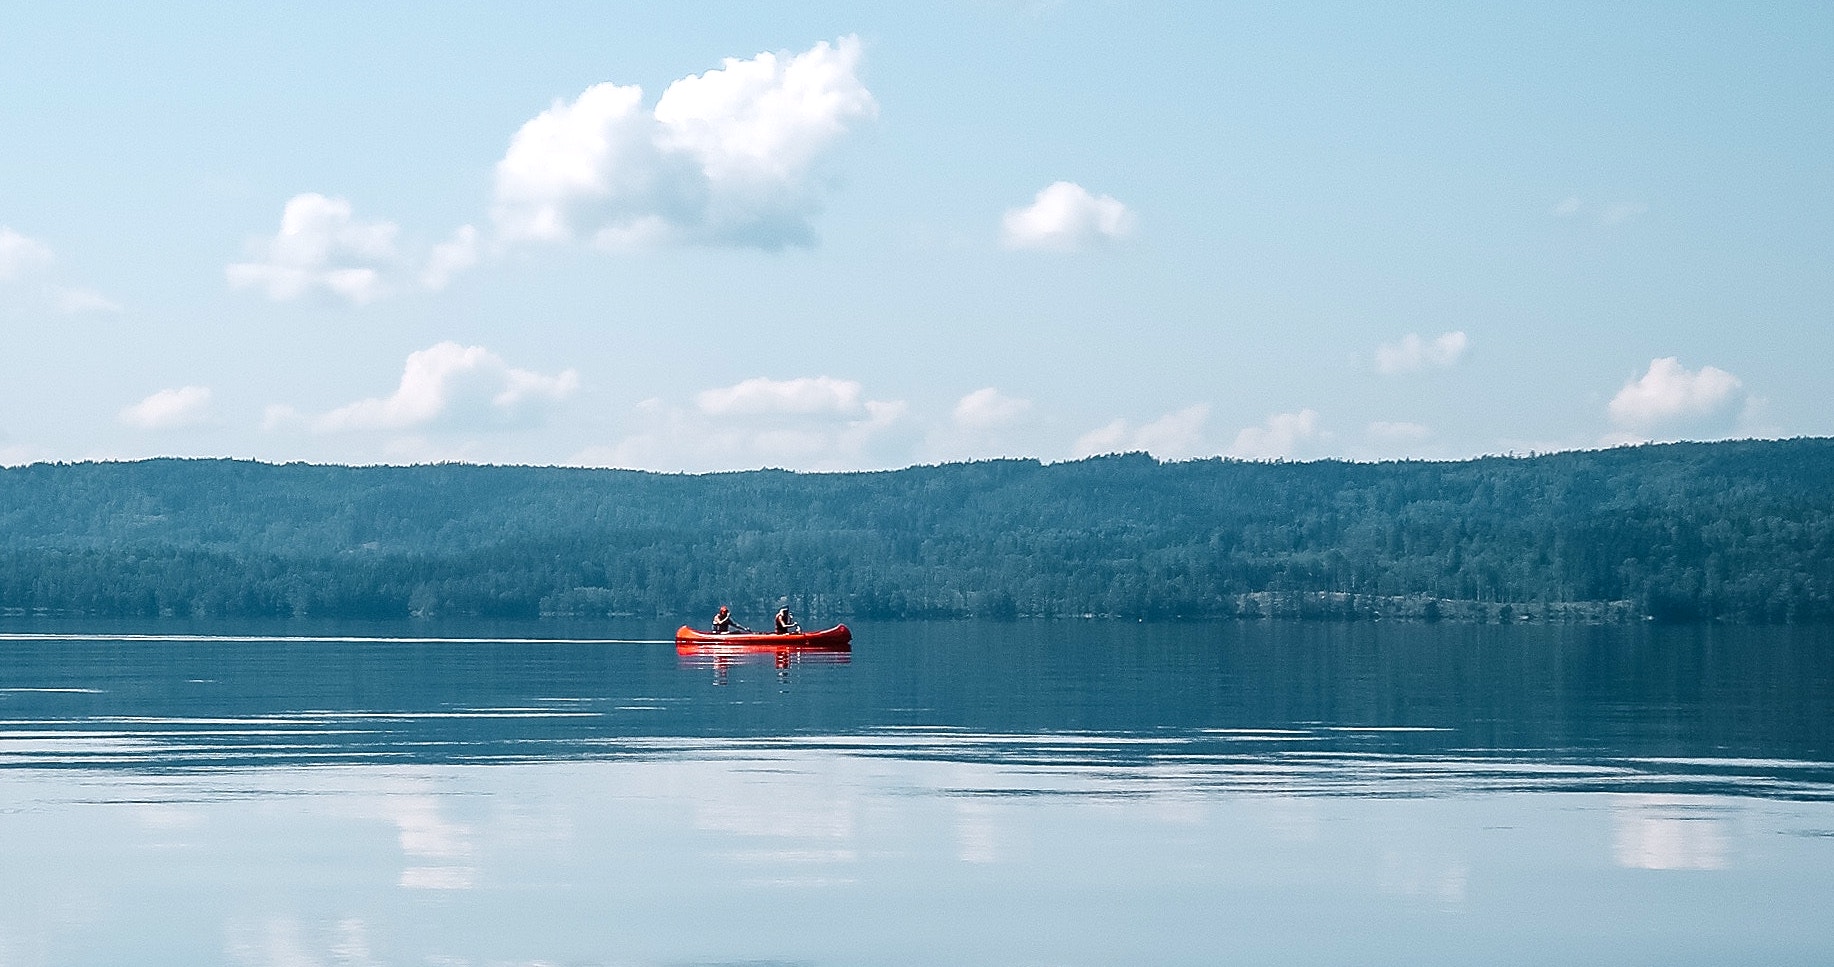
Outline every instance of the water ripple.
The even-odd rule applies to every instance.
[[[871,759],[968,763],[994,766],[1004,782],[950,790],[961,796],[1214,794],[1220,792],[1407,797],[1529,791],[1690,792],[1801,800],[1834,800],[1834,763],[1770,758],[1603,756],[1568,750],[1485,750],[1409,748],[1424,736],[1446,742],[1450,730],[1386,729],[1339,726],[1139,733],[1081,732],[991,733],[952,728],[898,727],[837,734],[673,736],[621,734],[616,725],[644,707],[615,706],[601,712],[570,706],[504,706],[422,711],[298,710],[246,716],[101,716],[0,720],[0,768],[51,768],[155,772],[290,767],[331,763],[516,763],[613,759],[676,760],[785,760],[815,754]]]

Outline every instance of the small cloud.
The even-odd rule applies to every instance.
[[[8,467],[25,465],[45,458],[35,448],[15,442],[4,430],[0,428],[0,467]]]
[[[1737,432],[1742,436],[1765,439],[1780,439],[1787,435],[1784,429],[1775,423],[1770,412],[1770,400],[1747,392],[1737,419]]]
[[[227,265],[226,277],[231,287],[258,289],[275,301],[290,301],[322,290],[359,306],[407,289],[442,290],[459,274],[479,263],[481,248],[480,234],[473,225],[460,226],[449,239],[432,247],[415,269],[417,256],[402,252],[397,244],[398,226],[389,220],[359,220],[349,200],[304,192],[286,202],[277,235],[252,243],[258,260]]]
[[[475,266],[479,260],[480,239],[478,230],[470,225],[465,225],[456,230],[452,238],[433,248],[421,273],[420,281],[423,288],[430,291],[437,291],[445,289],[455,276]]]
[[[1146,451],[1161,460],[1176,460],[1212,455],[1215,451],[1206,444],[1205,431],[1211,410],[1209,404],[1199,403],[1164,415],[1143,425],[1135,426],[1121,418],[1082,435],[1072,445],[1072,454],[1079,457],[1130,451]]]
[[[205,422],[210,418],[211,389],[200,386],[187,386],[179,388],[165,389],[154,393],[137,403],[121,410],[117,417],[125,425],[145,430],[167,430],[195,426]]]
[[[573,457],[576,464],[676,471],[726,470],[766,466],[805,470],[844,470],[891,465],[905,458],[912,430],[906,402],[870,400],[859,382],[822,376],[777,380],[760,377],[697,393],[692,406],[677,406],[654,398],[638,405],[637,421],[642,428],[612,445],[588,448]]]
[[[1604,207],[1598,214],[1598,220],[1601,225],[1608,226],[1618,225],[1647,213],[1649,209],[1648,205],[1640,203],[1614,203]]]
[[[309,423],[315,432],[392,431],[435,428],[474,429],[500,428],[532,420],[544,407],[568,398],[579,388],[578,374],[570,369],[552,376],[512,367],[485,347],[446,342],[409,354],[398,388],[390,396],[364,399],[323,414]],[[271,428],[286,426],[295,416],[289,407],[269,407],[264,424]]]
[[[1127,420],[1119,418],[1086,433],[1074,440],[1071,448],[1073,456],[1079,458],[1098,455],[1124,452],[1130,449],[1129,444],[1131,426]]]
[[[766,248],[813,244],[810,219],[820,206],[812,174],[820,158],[860,119],[876,116],[877,104],[858,76],[862,45],[850,35],[794,55],[763,52],[748,60],[726,59],[721,68],[673,81],[650,110],[644,107],[642,88],[605,83],[589,87],[571,102],[557,102],[518,129],[497,168],[493,219],[503,240],[553,242],[584,236],[603,248],[617,250],[674,242],[694,242]]]
[[[1035,427],[1036,421],[1029,419],[1035,410],[1032,401],[1007,395],[991,386],[965,394],[955,402],[946,420],[938,421],[928,429],[921,452],[921,460],[940,462],[1010,456],[1031,445],[1023,439],[1025,430]]]
[[[1409,333],[1397,343],[1381,345],[1376,352],[1377,370],[1386,376],[1418,372],[1428,369],[1445,369],[1457,365],[1469,347],[1469,339],[1462,330],[1442,334],[1429,342],[1417,334]]]
[[[1614,443],[1642,441],[1657,431],[1673,432],[1727,424],[1738,410],[1745,394],[1742,382],[1732,374],[1710,365],[1691,372],[1674,357],[1652,359],[1645,374],[1627,382],[1607,405],[1608,418],[1621,431],[1606,440]]]
[[[310,422],[308,418],[294,407],[283,404],[269,404],[263,411],[262,429],[269,432],[282,429],[309,426]]]
[[[99,311],[118,312],[121,306],[94,291],[55,284],[51,279],[56,259],[51,249],[43,243],[6,226],[0,226],[0,285],[31,282],[46,302],[59,313],[70,314]]]
[[[1141,448],[1161,459],[1177,459],[1208,455],[1208,449],[1204,442],[1204,432],[1211,410],[1210,405],[1201,403],[1168,414],[1142,426],[1134,432],[1134,438]]]
[[[1426,446],[1435,434],[1431,427],[1416,422],[1400,421],[1373,421],[1364,428],[1360,446],[1355,447],[1352,455],[1358,459],[1384,460],[1418,458],[1426,455]]]
[[[1133,232],[1135,217],[1123,203],[1108,195],[1095,196],[1078,184],[1060,180],[1039,191],[1030,206],[1008,210],[1002,219],[1002,242],[1008,248],[1068,252],[1085,248],[1094,243],[1124,238]]]
[[[1296,456],[1305,445],[1325,439],[1318,426],[1318,412],[1308,408],[1294,413],[1281,413],[1270,416],[1262,425],[1241,429],[1229,451],[1230,456],[1246,459],[1276,459]]]
[[[1409,443],[1424,441],[1432,436],[1432,429],[1420,423],[1376,421],[1369,424],[1366,431],[1368,436],[1373,440],[1386,442]]]
[[[1557,218],[1574,219],[1588,216],[1599,225],[1608,227],[1617,226],[1647,213],[1650,209],[1647,204],[1635,202],[1617,202],[1593,206],[1576,196],[1570,196],[1553,205],[1549,213]]]
[[[108,298],[90,290],[73,288],[55,287],[51,291],[53,304],[58,311],[67,314],[75,314],[87,312],[121,312],[121,306]]]
[[[707,390],[696,395],[696,404],[701,412],[714,417],[748,417],[782,415],[850,414],[860,411],[864,389],[859,382],[820,376],[778,381],[760,377],[745,380],[733,386]]]
[[[348,200],[303,192],[285,203],[278,234],[253,245],[259,260],[228,265],[225,272],[231,287],[262,289],[271,300],[288,301],[321,289],[361,305],[384,295],[383,272],[400,262],[394,241],[399,229],[392,221],[358,221]]]
[[[1032,407],[1031,401],[1004,395],[992,386],[965,395],[955,405],[952,412],[952,420],[959,427],[976,430],[989,430],[1012,422],[1027,413]]]
[[[0,226],[0,283],[16,281],[48,269],[54,261],[53,253],[48,246],[7,226]]]

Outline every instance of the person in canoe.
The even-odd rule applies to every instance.
[[[751,633],[751,629],[739,624],[732,618],[728,606],[721,605],[712,621],[712,630],[714,634],[729,634],[734,632]]]
[[[800,634],[802,630],[786,605],[775,614],[775,634]]]

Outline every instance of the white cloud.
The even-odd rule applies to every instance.
[[[57,284],[49,280],[56,260],[54,253],[47,245],[7,226],[0,226],[0,284],[35,282],[34,289],[58,312],[69,314],[96,311],[120,312],[119,305],[96,292]]]
[[[1375,421],[1370,423],[1365,431],[1372,440],[1385,442],[1410,443],[1424,441],[1432,436],[1432,429],[1420,423],[1404,422]]]
[[[1294,457],[1309,444],[1326,438],[1319,430],[1317,412],[1309,408],[1293,413],[1272,414],[1262,425],[1241,429],[1229,451],[1230,455],[1245,459],[1268,459]]]
[[[1109,423],[1083,434],[1074,441],[1071,448],[1072,455],[1077,458],[1136,450],[1138,446],[1130,446],[1131,425],[1127,420],[1118,418]]]
[[[1593,206],[1576,196],[1568,196],[1550,208],[1550,214],[1561,219],[1573,219],[1585,216],[1599,225],[1608,227],[1617,226],[1649,212],[1648,204],[1636,202],[1615,202]]]
[[[1214,449],[1208,446],[1205,439],[1205,431],[1211,409],[1208,404],[1200,403],[1164,415],[1137,427],[1122,418],[1084,434],[1072,444],[1072,455],[1083,457],[1116,452],[1145,451],[1162,460],[1186,459],[1214,454]]]
[[[392,221],[358,221],[348,200],[303,192],[285,204],[278,233],[255,244],[258,261],[231,264],[225,269],[229,285],[238,288],[258,288],[275,301],[291,300],[321,288],[360,305],[385,294],[383,272],[400,262],[394,241],[399,229]]]
[[[1697,429],[1716,423],[1722,424],[1732,417],[1744,396],[1743,383],[1733,374],[1710,365],[1691,372],[1675,356],[1652,359],[1645,374],[1627,382],[1606,406],[1611,422],[1624,432],[1607,442],[1630,442],[1657,430]]]
[[[1031,401],[1004,395],[992,386],[965,394],[953,407],[952,418],[957,426],[974,430],[988,430],[1010,423],[1026,414],[1032,407]]]
[[[772,248],[812,242],[809,220],[818,207],[812,174],[820,157],[846,133],[851,122],[876,115],[876,102],[857,76],[862,48],[851,35],[795,55],[764,52],[748,60],[726,59],[721,68],[673,81],[650,111],[644,108],[642,88],[604,83],[588,88],[571,102],[559,102],[521,126],[497,166],[493,220],[505,241],[558,241],[587,236],[603,247],[622,248],[675,241],[733,244]]]
[[[121,306],[101,294],[85,289],[62,287],[52,287],[49,291],[54,307],[62,313],[71,314],[96,311],[103,312],[121,312]]]
[[[696,471],[768,466],[804,470],[847,470],[896,465],[905,459],[913,430],[906,402],[868,399],[860,383],[823,376],[780,380],[757,378],[697,393],[690,407],[653,399],[638,405],[638,431],[612,445],[590,448],[574,456],[575,463],[674,471]]]
[[[862,406],[863,388],[858,382],[821,376],[779,381],[761,377],[748,379],[729,387],[710,389],[697,394],[696,403],[701,412],[716,417],[736,417],[782,415],[849,414],[858,412]]]
[[[649,187],[645,182],[656,167],[650,121],[641,110],[642,89],[603,83],[587,88],[572,104],[558,102],[523,125],[512,138],[505,156],[497,163],[495,219],[499,233],[507,239],[560,240],[571,236],[567,208],[584,202],[609,197],[641,197]]]
[[[429,291],[443,290],[454,277],[479,263],[482,248],[480,232],[472,225],[463,225],[447,240],[435,245],[420,258],[418,252],[404,252],[397,243],[400,228],[390,220],[358,220],[349,200],[306,192],[292,197],[284,207],[277,235],[251,243],[257,260],[227,265],[225,273],[231,287],[258,289],[275,301],[290,301],[321,290],[360,305],[416,287]]]
[[[1133,433],[1139,446],[1161,459],[1177,459],[1207,455],[1203,437],[1211,407],[1207,404],[1198,404],[1167,414],[1141,427]]]
[[[1030,400],[1009,396],[991,386],[962,395],[950,409],[946,419],[937,421],[929,427],[919,454],[920,460],[940,462],[981,459],[1016,455],[1022,451],[1038,452],[1026,431],[1036,428],[1037,421],[1033,419],[1034,405]]]
[[[822,41],[808,51],[785,60],[766,52],[750,60],[724,59],[722,68],[676,81],[661,96],[653,114],[662,127],[661,146],[665,151],[682,152],[697,160],[710,183],[723,186],[753,184],[783,185],[798,181],[820,153],[843,134],[849,121],[876,113],[875,101],[856,76],[862,49],[856,37],[844,37],[834,46]]]
[[[263,412],[262,430],[273,431],[286,428],[309,426],[310,421],[293,406],[275,403],[267,405]]]
[[[12,443],[5,437],[4,433],[0,433],[0,467],[9,467],[20,466],[47,459],[37,448],[21,444]]]
[[[1409,333],[1397,343],[1381,345],[1376,352],[1377,369],[1386,376],[1418,372],[1427,369],[1443,369],[1452,367],[1461,360],[1468,348],[1469,340],[1463,330],[1440,334],[1429,342],[1417,334]]]
[[[1126,206],[1110,195],[1095,196],[1078,184],[1060,180],[1039,191],[1030,206],[1006,211],[1002,223],[1002,241],[1008,248],[1056,251],[1074,251],[1101,241],[1123,238],[1132,233],[1135,219]]]
[[[1649,210],[1648,205],[1640,203],[1624,203],[1620,202],[1604,206],[1598,215],[1598,220],[1601,225],[1611,226],[1618,225],[1644,214]]]
[[[408,355],[398,388],[389,396],[360,400],[319,416],[309,424],[317,432],[417,430],[431,428],[478,429],[497,428],[528,421],[538,415],[542,408],[570,397],[579,387],[578,374],[570,369],[552,376],[512,367],[484,347],[445,342]],[[296,417],[292,410],[284,407],[269,407],[265,422],[268,427],[281,427]]]
[[[0,282],[13,282],[49,268],[54,259],[51,249],[42,243],[7,226],[0,226]]]
[[[1736,422],[1738,435],[1758,439],[1780,439],[1791,435],[1774,422],[1770,410],[1770,400],[1746,391]]]
[[[1364,429],[1360,443],[1352,447],[1349,455],[1356,459],[1373,460],[1416,459],[1433,455],[1435,449],[1430,446],[1435,436],[1433,429],[1421,423],[1404,421],[1372,421]]]
[[[588,88],[571,102],[558,101],[519,128],[496,167],[492,219],[498,244],[585,238],[606,249],[624,249],[674,241],[772,247],[813,243],[810,219],[818,209],[816,169],[820,159],[857,120],[876,115],[877,103],[858,78],[861,44],[851,36],[795,54],[762,53],[748,60],[726,59],[721,68],[676,80],[648,110],[640,87],[603,83]],[[254,258],[225,267],[230,286],[260,290],[277,302],[324,291],[360,305],[412,287],[436,292],[479,262],[485,248],[483,233],[467,224],[420,256],[397,246],[398,225],[385,220],[358,220],[346,199],[305,192],[287,201],[277,234],[252,243]]]
[[[430,291],[438,291],[444,289],[456,275],[476,265],[480,256],[479,250],[480,246],[479,233],[475,227],[468,224],[457,229],[451,239],[434,246],[421,273],[420,279],[422,287]]]
[[[211,389],[201,386],[186,386],[178,388],[163,389],[120,411],[118,418],[123,424],[145,430],[164,430],[195,426],[210,419]]]

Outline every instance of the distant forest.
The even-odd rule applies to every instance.
[[[759,623],[785,598],[812,624],[852,618],[1025,617],[1197,618],[1284,617],[1504,621],[1659,621],[1826,622],[1834,619],[1834,439],[1663,445],[1452,462],[1159,462],[1139,453],[1054,464],[1007,459],[846,475],[777,471],[680,476],[630,471],[460,465],[357,467],[172,459],[119,463],[40,464],[0,470],[0,614],[233,617],[638,616],[705,618],[721,602]]]

